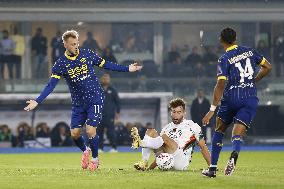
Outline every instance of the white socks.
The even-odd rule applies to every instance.
[[[145,135],[143,140],[141,142],[141,146],[145,148],[157,149],[161,147],[162,146],[164,142],[161,136],[159,136],[155,138],[153,138],[147,135]]]
[[[144,161],[148,161],[150,157],[152,149],[148,148],[142,148],[142,160]]]
[[[98,161],[99,160],[97,156],[96,158],[92,158],[92,161]]]

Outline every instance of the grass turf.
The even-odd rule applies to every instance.
[[[170,171],[164,172],[157,170],[146,172],[141,172],[137,171],[132,168],[133,163],[140,159],[140,154],[136,153],[118,153],[114,154],[106,153],[100,154],[101,164],[100,169],[93,173],[80,169],[80,163],[81,153],[61,153],[31,154],[0,154],[0,188],[3,189],[9,188],[14,189],[53,188],[68,189],[82,188],[115,189],[119,188],[128,189],[168,188],[183,189],[187,188],[194,189],[203,188],[215,189],[226,188],[230,189],[234,188],[247,189],[265,189],[269,188],[278,189],[284,189],[284,152],[242,152],[239,158],[237,170],[230,178],[223,175],[223,169],[229,155],[229,152],[223,152],[220,157],[219,164],[220,171],[215,179],[203,178],[200,173],[200,169],[207,167],[200,153],[195,153],[192,162],[188,171],[181,172],[177,171]]]

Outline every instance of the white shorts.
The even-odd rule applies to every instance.
[[[185,154],[182,149],[180,149],[178,148],[173,154],[174,160],[174,164],[173,169],[176,170],[187,170],[188,166],[189,166],[190,158],[189,156],[185,155]]]

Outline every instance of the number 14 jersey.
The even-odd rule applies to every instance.
[[[265,58],[253,49],[248,47],[233,45],[227,49],[225,54],[220,57],[218,61],[217,74],[217,78],[218,80],[222,79],[226,79],[228,81],[223,95],[223,99],[230,100],[244,99],[252,97],[257,97],[257,92],[255,84],[255,75],[257,74],[259,65],[263,65],[265,62]]]

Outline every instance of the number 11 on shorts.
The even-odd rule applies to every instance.
[[[100,105],[94,105],[94,107],[95,109],[94,108],[95,113],[100,113]]]

